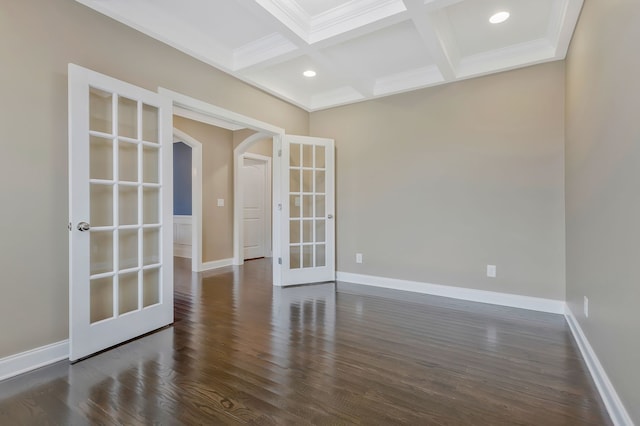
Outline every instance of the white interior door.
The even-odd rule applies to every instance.
[[[156,329],[173,322],[172,201],[172,103],[154,93],[74,65],[69,64],[69,125],[70,241],[70,359],[74,361]]]
[[[244,236],[243,240],[244,260],[258,258],[266,256],[267,246],[267,225],[266,212],[267,166],[266,161],[252,158],[245,155],[243,162],[241,181],[242,182],[243,206],[243,230]]]
[[[283,139],[280,162],[281,170],[282,200],[281,225],[282,285],[287,285],[331,281],[335,280],[335,223],[334,216],[335,196],[334,173],[334,141],[330,139],[285,135]]]

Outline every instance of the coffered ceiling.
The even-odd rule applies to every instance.
[[[584,0],[179,0],[76,0],[81,3],[266,91],[310,111],[322,109],[564,58]],[[489,23],[489,17],[502,10],[510,13],[509,20],[496,24]],[[316,71],[315,77],[302,76],[306,70]]]

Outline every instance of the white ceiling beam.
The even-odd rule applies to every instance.
[[[433,11],[432,8],[436,6],[448,5],[450,3],[459,1],[461,0],[432,0],[426,3],[430,7],[425,7],[425,0],[403,0],[413,23],[422,40],[435,62],[446,82],[455,80],[457,74],[456,69],[459,62],[459,55],[451,36],[450,31],[446,22],[446,17],[444,12],[440,10]]]

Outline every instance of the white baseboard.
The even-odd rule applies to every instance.
[[[225,259],[213,261],[206,262],[202,263],[202,265],[200,271],[206,271],[220,268],[233,265],[233,258],[228,258],[230,259]]]
[[[374,276],[342,272],[337,272],[336,276],[338,281],[413,292],[464,300],[499,305],[557,314],[565,314],[565,301],[518,295],[442,285]]]
[[[69,355],[69,341],[66,340],[37,348],[0,359],[0,381],[10,378],[53,363],[61,360],[68,359]]]
[[[613,422],[617,426],[633,426],[633,422],[625,408],[610,380],[579,324],[569,307],[566,306],[565,317],[579,348],[582,355]]]
[[[192,247],[190,246],[179,244],[174,244],[174,256],[184,258],[191,258],[192,256]]]

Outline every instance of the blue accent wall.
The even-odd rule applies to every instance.
[[[192,215],[192,148],[182,142],[173,143],[173,168],[174,215]]]

